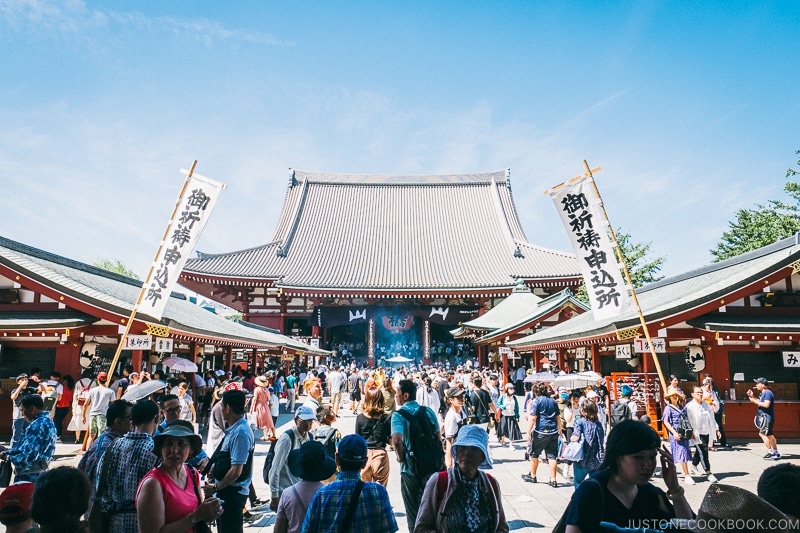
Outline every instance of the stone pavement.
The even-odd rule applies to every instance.
[[[546,484],[549,477],[546,465],[539,464],[538,479],[546,483],[530,484],[525,482],[519,476],[528,471],[529,463],[524,460],[524,442],[517,443],[516,447],[499,447],[493,432],[489,439],[495,467],[489,472],[500,482],[504,507],[511,532],[550,531],[561,516],[573,492],[572,483],[559,475],[559,488],[552,488]],[[710,453],[711,468],[721,482],[738,486],[754,492],[761,472],[775,462],[762,460],[765,450],[754,429],[753,441],[731,441],[734,447]],[[388,490],[401,533],[408,530],[400,491],[399,476],[399,466],[394,459],[394,454],[390,453],[391,471]],[[269,491],[261,476],[264,460],[268,447],[268,442],[257,440],[254,462],[254,483],[260,498],[269,500]],[[258,521],[246,525],[245,532],[271,533],[275,515],[265,506],[256,510],[265,513]],[[702,478],[696,478],[696,486],[686,486],[687,497],[694,510],[698,509],[709,483]],[[74,453],[76,446],[72,444],[58,444],[56,464],[76,465],[79,459]],[[800,464],[800,443],[778,443],[785,461],[790,461]],[[354,431],[355,417],[343,408],[336,426],[346,436]],[[292,421],[292,414],[282,413],[278,421],[280,434]],[[666,488],[657,473],[654,482],[659,487]],[[520,424],[523,432],[526,425],[524,418]]]

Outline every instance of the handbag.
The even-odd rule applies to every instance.
[[[95,493],[94,500],[88,519],[89,529],[92,533],[108,533],[110,526],[110,513],[104,507],[102,497],[105,492],[108,472],[110,460],[109,459],[113,445],[108,447],[103,457],[103,466],[97,486],[97,492]]]
[[[194,533],[213,533],[209,525],[206,521],[201,520],[194,524]],[[198,502],[198,509],[202,502],[201,502],[199,491],[196,482],[194,474],[196,472],[193,468],[189,467],[189,472]]]
[[[758,412],[754,419],[754,423],[756,427],[760,431],[765,431],[769,424],[771,420],[768,414],[762,412]]]
[[[7,487],[10,483],[13,471],[12,464],[10,460],[4,460],[0,462],[0,487]]]
[[[572,441],[562,448],[561,458],[565,460],[576,462],[582,460],[584,455],[583,441]]]

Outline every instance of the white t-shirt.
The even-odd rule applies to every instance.
[[[328,378],[327,380],[330,394],[334,394],[340,392],[342,385],[344,382],[345,374],[337,371],[333,371],[328,374]]]
[[[447,411],[443,425],[446,438],[454,437],[458,434],[459,424],[462,420],[466,418],[466,414],[462,408],[462,412],[457,412],[452,408]]]
[[[117,398],[114,390],[110,388],[102,386],[94,386],[89,392],[89,400],[91,403],[88,414],[91,416],[100,415],[105,415],[110,402]]]

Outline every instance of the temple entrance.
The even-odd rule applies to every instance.
[[[327,341],[324,348],[328,350],[336,350],[336,358],[342,362],[354,358],[359,361],[364,361],[367,356],[367,334],[368,324],[364,322],[355,324],[337,326],[328,328],[326,337]]]

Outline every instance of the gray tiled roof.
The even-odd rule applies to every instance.
[[[570,303],[577,307],[588,311],[588,306],[576,298],[568,288],[564,290],[552,295],[547,298],[540,301],[535,307],[528,309],[526,313],[506,323],[502,326],[476,339],[475,342],[486,342],[500,339],[509,333],[519,329],[528,324],[532,323],[554,311],[565,304]]]
[[[800,259],[800,247],[796,235],[755,251],[654,283],[636,290],[643,314],[648,322],[663,320],[724,297]],[[574,340],[610,334],[620,330],[639,325],[638,314],[634,309],[624,316],[595,322],[593,312],[588,312],[535,334],[510,342],[509,346],[517,349],[534,347],[556,342]]]
[[[4,238],[0,236],[0,263],[63,294],[90,305],[125,317],[129,316],[138,297],[142,282],[53,254]],[[325,350],[318,350],[288,337],[266,329],[249,327],[216,315],[189,302],[179,295],[173,293],[165,309],[163,319],[159,322],[137,313],[137,318],[170,327],[171,331],[227,340],[233,343],[267,347],[286,347],[314,353],[327,354]]]
[[[523,285],[519,283],[514,287],[510,295],[484,314],[472,320],[463,323],[462,326],[467,329],[490,331],[501,328],[512,322],[517,322],[521,317],[529,315],[532,309],[536,309],[543,298],[541,298],[533,294],[529,287]]]
[[[513,288],[515,278],[553,280],[580,276],[574,254],[546,249],[528,243],[519,222],[506,171],[480,174],[424,176],[389,176],[329,174],[294,171],[273,238],[265,245],[245,250],[215,255],[203,255],[186,263],[184,275],[211,275],[232,278],[279,280],[277,285],[288,288],[376,289],[399,290],[412,288],[426,290],[500,288]]]
[[[52,329],[73,328],[91,324],[98,321],[100,319],[74,310],[67,309],[56,311],[19,311],[4,312],[0,313],[0,330],[48,329]]]

